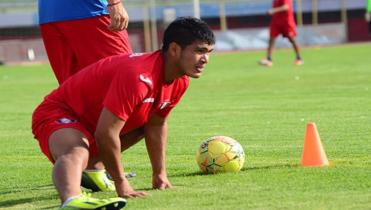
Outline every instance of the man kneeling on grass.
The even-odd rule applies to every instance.
[[[171,184],[168,179],[165,164],[165,152],[167,137],[167,130],[166,119],[172,109],[177,105],[189,85],[189,78],[199,78],[202,74],[207,63],[215,42],[213,33],[205,22],[195,18],[187,17],[177,19],[170,24],[164,32],[163,45],[161,50],[151,53],[111,56],[87,67],[64,82],[60,87],[49,94],[33,113],[32,128],[35,137],[39,142],[42,151],[54,165],[52,178],[61,200],[63,209],[67,208],[88,209],[120,209],[125,206],[126,202],[124,198],[143,197],[148,193],[133,189],[124,174],[123,166],[120,153],[144,138],[152,167],[153,172],[152,185],[153,189],[163,189],[170,188]],[[105,168],[112,178],[118,197],[107,199],[95,199],[81,193],[80,183],[83,170],[90,166]],[[105,176],[96,182],[106,183]]]

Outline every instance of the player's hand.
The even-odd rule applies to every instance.
[[[166,190],[164,189],[172,188],[172,185],[168,179],[166,174],[164,175],[159,174],[157,175],[153,175],[152,180],[152,185],[153,189]]]
[[[124,180],[120,181],[115,181],[114,184],[115,182],[116,191],[119,197],[128,198],[136,198],[145,197],[149,195],[147,192],[141,191],[135,191],[130,185],[127,179],[125,177]]]
[[[111,6],[108,6],[107,9],[109,13],[111,21],[111,24],[107,27],[112,31],[120,31],[126,29],[128,26],[129,21],[129,17],[127,12],[121,3]]]

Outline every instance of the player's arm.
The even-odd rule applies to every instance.
[[[165,164],[166,160],[166,153],[167,131],[167,127],[166,118],[161,117],[156,115],[153,115],[150,120],[145,126],[145,140],[147,149],[151,163],[153,172],[152,177],[152,184],[154,189],[161,189],[161,190],[172,187],[170,182],[167,177],[166,166]]]
[[[284,4],[281,6],[273,8],[268,11],[268,14],[271,15],[281,12],[285,12],[289,10],[289,6],[288,4]]]
[[[95,134],[95,138],[99,149],[99,154],[107,170],[112,177],[114,181],[117,193],[121,197],[142,197],[147,194],[144,192],[136,192],[130,185],[124,174],[124,170],[121,161],[121,144],[119,135],[121,130],[125,123],[124,121],[119,118],[107,109],[103,107],[97,126]]]
[[[127,12],[122,3],[121,0],[108,0],[108,4],[107,9],[109,13],[111,21],[111,24],[109,25],[109,29],[113,31],[118,31],[126,29],[128,26],[129,21],[129,17]]]

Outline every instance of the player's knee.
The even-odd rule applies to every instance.
[[[53,133],[49,138],[49,150],[54,160],[58,158],[63,155],[70,155],[74,154],[83,155],[88,152],[89,145],[88,141],[80,131],[73,129],[60,129]]]
[[[69,150],[64,152],[64,153],[57,155],[56,154],[55,157],[56,162],[60,162],[69,165],[67,164],[81,165],[86,166],[89,158],[89,152],[86,148],[82,147],[74,147]]]

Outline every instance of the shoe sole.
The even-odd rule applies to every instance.
[[[126,204],[127,203],[123,201],[119,201],[114,203],[108,204],[107,205],[100,207],[94,209],[96,210],[118,210],[124,208]]]

